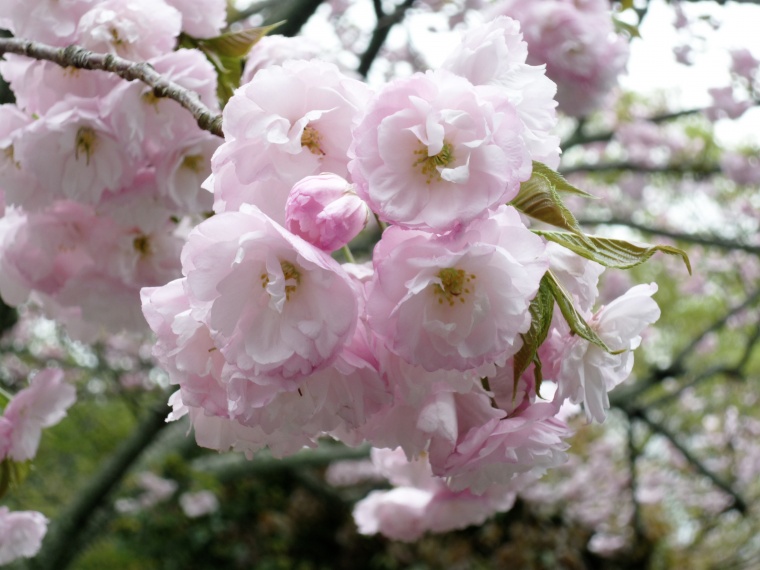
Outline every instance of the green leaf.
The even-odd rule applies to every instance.
[[[687,253],[678,248],[670,246],[633,243],[625,240],[609,238],[591,235],[585,235],[583,240],[573,233],[552,231],[532,230],[537,234],[566,248],[585,258],[592,260],[606,267],[628,269],[644,263],[657,252],[680,256],[683,260],[689,273],[692,273],[690,262]]]
[[[0,464],[0,499],[4,496],[10,488],[20,485],[27,476],[30,471],[31,465],[31,461],[17,462],[6,457]]]
[[[554,183],[545,174],[534,171],[530,179],[522,183],[518,195],[512,200],[511,204],[520,211],[529,216],[540,221],[573,232],[582,240],[586,239],[574,216],[563,203]]]
[[[217,94],[221,107],[225,106],[227,102],[239,86],[243,67],[243,60],[254,45],[265,35],[283,23],[279,22],[269,26],[251,28],[236,32],[229,32],[211,39],[198,39],[182,34],[179,43],[180,47],[195,48],[201,50],[215,68],[218,77]]]
[[[631,37],[641,37],[638,26],[625,22],[615,17],[612,18],[615,30],[619,32],[623,32],[627,33]]]
[[[584,339],[598,346],[611,354],[620,354],[626,350],[613,351],[608,347],[588,324],[583,317],[575,307],[571,296],[562,286],[550,270],[544,277],[547,282],[553,296],[572,332]]]
[[[548,280],[545,276],[541,281],[537,295],[531,302],[529,309],[531,316],[531,325],[529,330],[521,336],[523,343],[521,348],[513,358],[513,369],[514,379],[513,394],[516,394],[518,382],[521,376],[531,363],[535,363],[534,373],[536,377],[536,390],[540,389],[541,375],[541,364],[537,354],[538,349],[545,340],[550,328],[554,304],[554,297]]]
[[[533,173],[541,175],[548,179],[555,189],[560,192],[577,195],[586,198],[595,199],[596,197],[570,184],[562,175],[541,162],[533,161]]]
[[[263,37],[271,31],[280,26],[285,21],[283,21],[267,26],[251,28],[239,31],[229,32],[213,38],[207,39],[196,39],[197,44],[201,49],[210,51],[222,57],[239,58],[243,58],[247,56],[251,48]]]

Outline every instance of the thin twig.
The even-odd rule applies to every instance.
[[[413,4],[415,0],[406,0],[398,6],[392,14],[386,15],[382,18],[379,18],[368,47],[362,55],[360,60],[360,64],[357,71],[362,77],[366,77],[372,64],[386,40],[391,28],[396,24],[402,21],[407,11]]]
[[[29,57],[34,59],[50,61],[64,67],[70,67],[89,70],[101,70],[111,72],[129,81],[138,80],[151,87],[156,97],[167,97],[177,102],[191,113],[200,127],[222,138],[222,116],[216,114],[204,104],[196,93],[183,87],[161,75],[148,62],[133,62],[111,54],[95,53],[76,45],[60,48],[19,38],[0,38],[0,55],[12,53]]]

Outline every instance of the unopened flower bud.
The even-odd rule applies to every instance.
[[[352,185],[338,175],[327,173],[305,177],[294,185],[290,192],[286,206],[286,225],[287,229],[324,251],[332,252],[344,246],[360,233],[367,223],[369,210],[363,200],[356,195]]]

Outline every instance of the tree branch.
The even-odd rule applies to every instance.
[[[278,34],[290,37],[297,35],[316,10],[322,4],[323,0],[292,0],[288,2],[280,0],[280,1],[272,4],[276,7],[267,15],[263,25],[270,25],[284,20],[284,23],[276,29]]]
[[[701,176],[711,175],[720,173],[722,171],[716,166],[707,166],[699,164],[652,166],[642,165],[634,163],[633,162],[605,162],[593,164],[580,164],[559,168],[559,172],[564,175],[579,173],[610,172],[629,171],[631,172],[673,174],[679,175],[690,174],[695,174]]]
[[[590,226],[595,225],[616,225],[628,227],[639,231],[646,234],[655,235],[666,237],[676,240],[708,247],[713,247],[730,251],[737,250],[742,251],[756,255],[760,255],[760,245],[753,245],[711,236],[681,233],[665,229],[648,226],[624,219],[620,218],[599,219],[587,218],[582,218],[577,221],[582,225]]]
[[[370,41],[369,45],[361,57],[359,66],[357,71],[362,77],[366,77],[372,64],[386,40],[389,33],[392,27],[403,20],[406,12],[413,4],[415,0],[404,0],[404,2],[398,6],[392,14],[386,15],[382,18],[378,18],[377,24]]]
[[[77,553],[80,536],[86,529],[94,514],[120,482],[133,464],[166,424],[165,419],[167,411],[165,403],[153,409],[137,427],[130,437],[121,444],[99,472],[95,474],[74,499],[56,518],[52,523],[39,554],[29,562],[29,567],[35,570],[63,570],[74,560]]]
[[[733,508],[736,508],[742,515],[746,514],[748,509],[747,504],[740,494],[718,476],[710,470],[684,446],[680,443],[673,433],[668,430],[665,426],[653,420],[642,409],[630,409],[626,407],[620,408],[631,418],[637,419],[643,422],[651,429],[668,439],[671,443],[694,468],[697,472],[706,477],[717,487],[730,496],[733,500]]]
[[[101,70],[111,72],[129,81],[138,80],[151,87],[156,97],[167,97],[177,102],[191,113],[200,127],[222,138],[222,116],[215,114],[201,102],[197,94],[166,78],[160,74],[147,62],[134,62],[109,54],[95,53],[75,45],[61,48],[17,38],[0,38],[0,55],[11,53],[22,55],[35,59],[50,61],[64,67],[72,67],[89,70]]]

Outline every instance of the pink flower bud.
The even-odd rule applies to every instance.
[[[286,205],[286,226],[288,230],[321,249],[329,252],[337,250],[348,243],[362,231],[368,221],[369,209],[363,200],[356,195],[353,186],[340,176],[329,173],[323,173],[319,175],[305,177],[294,185],[290,192]]]

